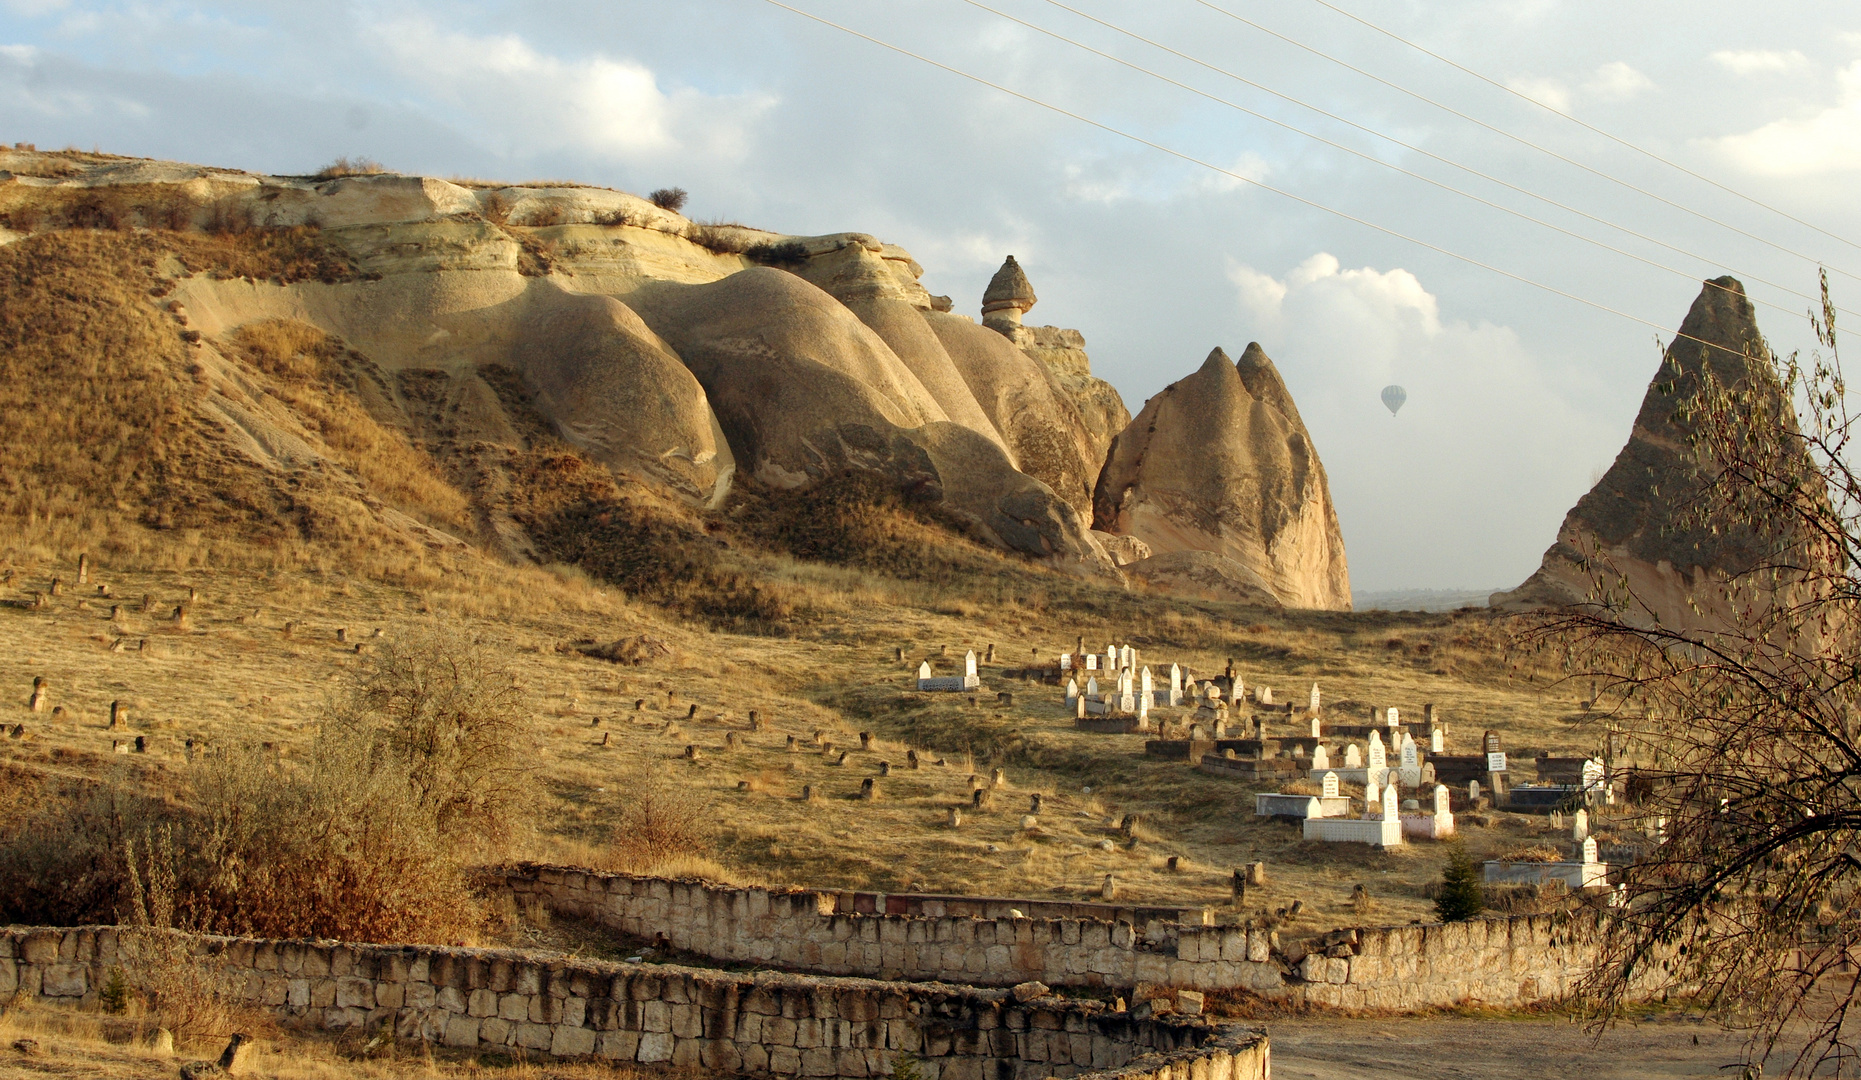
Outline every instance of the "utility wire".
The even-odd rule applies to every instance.
[[[1205,91],[975,0],[962,0],[969,5],[1155,79],[1448,192],[1660,270],[1696,280],[1697,274],[1657,261],[1445,183]],[[1629,235],[1712,266],[1723,267],[1723,263],[1628,228],[1474,169],[1347,119],[1095,17],[1084,15],[1087,19],[1143,43],[1414,152]],[[1756,282],[1812,303],[1820,303],[1819,297],[1728,267],[1744,281]],[[1753,301],[1795,315],[1797,310],[1755,297]],[[1861,313],[1840,309],[1843,313],[1861,317]]]
[[[763,0],[770,5],[989,88],[1165,154],[1281,196],[1301,204],[1467,264],[1612,315],[1667,333],[1667,326],[1507,270],[1298,195],[1065,108],[915,52],[777,0]],[[1674,340],[1686,339],[1720,350],[1725,346],[1676,331]]]
[[[1785,253],[1858,280],[1861,276],[1760,236],[1730,223],[1721,221],[1666,197],[1588,165],[1481,120],[1453,107],[1406,88],[1239,15],[1207,0],[1193,0],[1198,4],[1372,80],[1398,92],[1439,109],[1500,136],[1695,217]],[[1054,0],[1046,0],[1056,6],[1065,6]]]
[[[1417,51],[1538,107],[1570,121],[1589,131],[1750,203],[1851,247],[1861,248],[1857,243],[1728,186],[1720,182],[1538,100],[1490,77],[1424,47],[1326,0],[1313,0],[1318,4]]]

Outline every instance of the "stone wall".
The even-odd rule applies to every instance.
[[[882,894],[841,894],[795,889],[735,888],[704,883],[526,865],[506,871],[507,884],[518,896],[535,898],[563,914],[587,918],[634,936],[728,962],[759,964],[815,973],[1007,986],[1034,979],[1055,986],[1131,987],[1141,982],[1201,990],[1235,988],[1316,1004],[1382,1009],[1422,1009],[1475,1001],[1497,1006],[1526,1005],[1564,997],[1593,961],[1597,913],[1484,918],[1461,923],[1336,931],[1311,944],[1281,945],[1270,931],[1208,924],[1205,912],[1185,911],[1182,921],[1169,921],[1170,910],[1075,904],[1054,917],[1032,906],[1018,919],[1004,910],[1012,901],[979,902],[964,911],[943,910],[918,898],[896,904]]]
[[[573,960],[551,954],[421,946],[374,946],[179,935],[204,970],[214,965],[242,980],[247,1001],[316,1029],[390,1026],[398,1036],[465,1049],[505,1049],[755,1075],[862,1078],[889,1075],[900,1055],[916,1058],[925,1080],[1021,1080],[1088,1075],[1131,1080],[1267,1080],[1268,1052],[1264,1035],[1169,1016],[1140,1018],[1096,1002],[965,987]],[[56,929],[11,927],[0,930],[0,993],[92,1004],[111,969],[121,967],[133,983],[138,975],[125,947],[133,931],[105,928]]]
[[[507,871],[507,885],[518,898],[535,897],[562,914],[591,919],[627,934],[724,961],[769,965],[815,973],[1005,986],[1036,980],[1050,985],[1130,987],[1142,982],[1194,989],[1241,987],[1269,993],[1283,987],[1282,967],[1272,958],[1269,932],[1233,926],[1196,925],[1160,917],[1139,924],[1129,919],[1067,915],[1040,917],[1038,908],[1022,917],[891,913],[892,904],[875,902],[870,913],[842,910],[836,893],[796,889],[746,888],[554,867],[520,866]]]

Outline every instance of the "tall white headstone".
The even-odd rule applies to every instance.
[[[1391,784],[1382,791],[1382,819],[1387,820],[1396,820],[1399,814],[1400,800],[1400,795],[1397,785]]]
[[[1584,761],[1581,767],[1581,781],[1583,789],[1587,791],[1601,788],[1604,780],[1604,769],[1601,763],[1592,759]]]
[[[932,678],[932,672],[927,660],[920,664],[917,675],[917,679],[924,680]]]
[[[1147,666],[1140,670],[1140,698],[1144,702],[1146,710],[1154,698],[1153,676]]]
[[[1573,816],[1572,841],[1579,843],[1589,839],[1589,821],[1587,811],[1583,809],[1578,809]]]
[[[1270,705],[1274,704],[1272,692],[1271,688],[1263,686],[1259,688],[1257,696],[1258,702],[1263,705]]]
[[[1375,818],[1380,816],[1382,803],[1381,796],[1381,786],[1373,772],[1365,784],[1365,818]]]
[[[1089,675],[1086,687],[1086,696],[1092,700],[1099,700],[1100,696],[1096,677]]]
[[[1120,649],[1120,666],[1127,669],[1135,668],[1136,664],[1136,657],[1135,650],[1127,644]]]
[[[1373,729],[1370,734],[1366,767],[1373,771],[1387,768],[1387,759],[1386,748],[1381,738],[1380,733]]]
[[[1327,771],[1323,774],[1322,785],[1322,793],[1324,798],[1334,798],[1339,797],[1340,789],[1339,781],[1335,772]]]
[[[1451,819],[1451,805],[1450,792],[1446,786],[1437,784],[1434,788],[1433,803],[1433,812],[1437,820],[1446,817]]]
[[[1238,701],[1243,700],[1246,690],[1244,679],[1238,672],[1232,677],[1232,685],[1231,689],[1234,700]]]
[[[1086,670],[1097,670],[1099,657],[1095,654],[1087,654],[1085,658],[1085,666]]]
[[[1348,770],[1360,769],[1364,767],[1362,754],[1357,744],[1351,743],[1346,746],[1344,767]]]
[[[1420,768],[1419,751],[1411,735],[1403,732],[1399,753],[1399,774],[1403,786],[1412,788],[1420,785]]]
[[[1065,700],[1070,706],[1079,696],[1079,689],[1076,678],[1069,678],[1066,687]]]
[[[1319,685],[1314,681],[1310,690],[1308,708],[1313,713],[1319,713],[1321,706],[1321,699]]]
[[[1181,667],[1177,664],[1173,663],[1170,670],[1170,685],[1168,705],[1173,708],[1181,705],[1183,688],[1183,677]]]
[[[1070,671],[1073,666],[1073,655],[1070,653],[1063,653],[1060,655],[1059,666],[1061,671]]]
[[[1313,738],[1318,738],[1322,736],[1322,725],[1320,716],[1317,714],[1313,714],[1310,719],[1310,736]]]
[[[978,675],[976,653],[972,650],[966,651],[965,662],[965,677],[974,677]]]
[[[1592,836],[1583,840],[1581,848],[1582,860],[1585,864],[1593,864],[1599,861],[1598,843]]]
[[[1430,730],[1430,754],[1445,754],[1445,732],[1439,727]]]
[[[1107,670],[1115,670],[1119,667],[1118,660],[1118,652],[1115,646],[1108,646],[1104,659],[1104,665]]]
[[[1387,726],[1391,729],[1395,729],[1400,726],[1399,711],[1397,707],[1389,707],[1387,711]]]
[[[1315,747],[1312,753],[1312,766],[1314,770],[1326,770],[1331,769],[1328,750],[1324,745],[1320,744]]]

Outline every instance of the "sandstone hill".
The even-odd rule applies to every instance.
[[[1717,384],[1777,397],[1782,393],[1772,376],[1749,359],[1766,349],[1752,305],[1738,280],[1725,276],[1704,283],[1648,387],[1627,442],[1606,474],[1568,513],[1540,568],[1516,589],[1491,595],[1491,606],[1509,611],[1578,604],[1607,598],[1628,617],[1641,621],[1656,619],[1670,628],[1699,627],[1716,620],[1716,590],[1711,584],[1751,569],[1762,554],[1756,536],[1733,525],[1697,521],[1688,513],[1700,504],[1705,481],[1692,441],[1696,428],[1689,417],[1709,370]],[[1776,400],[1777,415],[1791,415],[1785,402]],[[1616,595],[1624,581],[1629,595]]]
[[[1237,364],[1217,347],[1197,372],[1163,389],[1113,443],[1095,493],[1095,522],[1099,530],[1136,537],[1154,554],[1125,568],[1134,576],[1163,588],[1233,597],[1271,598],[1288,606],[1349,611],[1350,588],[1342,538],[1321,462],[1278,371],[1257,343],[1250,343]]]
[[[63,265],[90,283],[89,313],[64,308],[51,318],[80,324],[111,303],[144,344],[142,382],[218,466],[198,469],[164,509],[118,498],[112,511],[164,527],[218,513],[298,534],[377,535],[381,545],[480,547],[513,558],[610,566],[619,520],[635,545],[698,549],[742,524],[844,496],[902,500],[903,511],[980,544],[1115,586],[1124,563],[1155,588],[1179,587],[1294,606],[1338,607],[1349,594],[1322,471],[1271,362],[1244,360],[1235,387],[1263,404],[1262,419],[1162,437],[1224,439],[1223,468],[1149,480],[1159,495],[1119,474],[1142,510],[1120,517],[1096,503],[1116,441],[1138,445],[1117,390],[1093,376],[1079,331],[1020,324],[1036,297],[1012,256],[983,299],[981,325],[920,285],[922,269],[904,250],[859,232],[803,237],[694,221],[625,192],[571,185],[505,185],[388,174],[285,177],[96,154],[0,151],[0,239],[27,294],[45,283],[33,266]],[[1209,550],[1239,564],[1165,570]]]

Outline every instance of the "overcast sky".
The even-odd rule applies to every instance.
[[[1861,249],[1715,188],[1380,35],[1314,0],[1066,0],[1069,6],[1207,63],[1203,68],[1043,0],[986,0],[994,8],[1366,155],[1369,161],[1048,37],[960,0],[793,0],[802,9],[1413,240],[1402,239],[984,87],[757,0],[512,3],[320,3],[0,0],[0,138],[280,172],[310,172],[338,155],[368,155],[400,171],[506,179],[568,178],[636,191],[677,184],[693,194],[687,212],[799,234],[859,230],[908,247],[926,268],[925,284],[971,314],[1002,256],[1017,254],[1042,299],[1028,319],[1083,330],[1097,373],[1116,384],[1132,410],[1219,345],[1233,354],[1257,339],[1281,367],[1327,466],[1357,589],[1512,587],[1533,571],[1565,512],[1619,451],[1666,336],[1678,324],[1706,276],[1744,277],[1773,345],[1784,351],[1813,345],[1803,313],[1820,262],[1861,273]],[[1333,0],[1340,8],[1838,237],[1861,237],[1861,4],[1498,0]],[[1678,270],[1653,267],[1401,175],[1393,164]],[[1490,125],[1486,129],[1227,17],[1222,8]],[[1426,157],[1430,153],[1681,249],[1681,255]],[[1679,210],[1526,146],[1529,142],[1679,204]],[[1831,273],[1838,303],[1861,310],[1857,278]],[[1408,388],[1408,404],[1392,419],[1377,396],[1392,381]],[[1229,73],[1336,114],[1329,119],[1228,77]],[[1627,314],[1629,319],[1501,275],[1498,269]],[[1400,138],[1407,150],[1342,122]]]

